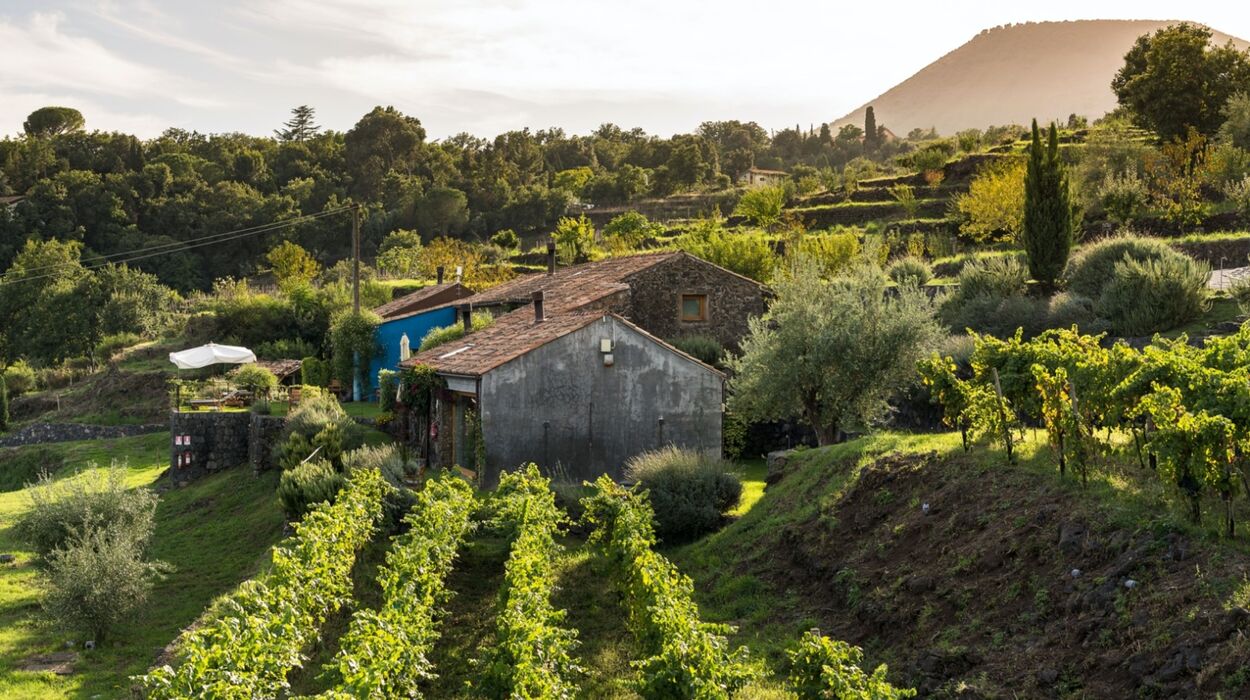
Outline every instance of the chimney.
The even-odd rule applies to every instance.
[[[547,244],[547,255],[548,275],[554,274],[556,267],[556,245],[554,240],[549,240]]]
[[[535,316],[535,322],[542,322],[545,320],[544,297],[544,292],[541,290],[537,290],[532,293],[532,298]]]
[[[466,303],[460,306],[461,317],[465,334],[472,332],[472,304]]]
[[[445,270],[444,266],[441,265],[436,267],[436,278],[438,286],[444,284],[444,276]]]

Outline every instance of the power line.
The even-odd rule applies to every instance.
[[[296,224],[311,221],[352,209],[348,206],[245,229],[209,235],[187,241],[165,244],[92,258],[92,264],[87,265],[77,264],[83,270],[94,270],[110,264],[123,264],[167,254],[184,252],[189,250],[219,243],[228,242],[278,230]],[[59,276],[57,271],[40,275],[5,281],[0,278],[0,287]],[[53,268],[76,267],[76,263],[57,263],[29,269],[29,271]],[[108,260],[118,256],[128,256],[117,260]]]
[[[127,251],[93,255],[90,259],[81,261],[77,264],[85,265],[146,252],[170,248],[181,249],[202,241],[235,236],[236,234],[261,233],[292,224],[304,222],[350,210],[353,206],[347,205],[324,211],[246,228],[206,235],[201,237],[149,246]],[[26,268],[25,272],[64,267],[74,267],[76,263],[54,263],[46,265]]]

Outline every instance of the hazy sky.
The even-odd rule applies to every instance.
[[[24,116],[41,105],[60,104],[81,109],[89,127],[154,136],[170,125],[205,132],[239,131],[266,135],[287,118],[290,106],[306,103],[316,108],[323,127],[345,130],[376,104],[390,104],[421,119],[433,139],[464,131],[487,137],[514,128],[558,126],[582,134],[607,121],[664,135],[691,130],[704,120],[737,118],[776,128],[834,120],[990,27],[1013,22],[1093,18],[1194,20],[1241,38],[1250,38],[1250,13],[1241,2],[983,2],[866,2],[862,0],[616,0],[139,0],[0,0],[0,134],[19,133]]]

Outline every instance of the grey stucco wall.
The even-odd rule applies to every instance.
[[[549,470],[558,470],[575,480],[592,479],[605,472],[619,478],[624,463],[630,456],[668,444],[718,453],[721,449],[722,376],[664,347],[608,316],[489,372],[481,381],[481,416],[487,463],[484,483],[494,485],[499,471],[532,461]],[[599,340],[614,337],[614,365],[605,368]]]

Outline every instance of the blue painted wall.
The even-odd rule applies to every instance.
[[[397,370],[400,360],[400,343],[402,335],[406,333],[409,337],[411,352],[415,354],[423,338],[433,328],[455,324],[455,308],[448,307],[428,311],[404,318],[384,321],[377,330],[377,338],[382,349],[380,354],[372,360],[369,375],[370,379],[369,398],[371,399],[377,387],[378,372],[383,369]]]

